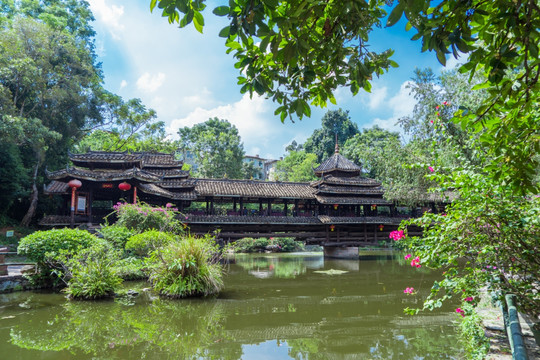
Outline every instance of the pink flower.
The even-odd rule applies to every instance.
[[[401,239],[405,237],[403,229],[398,231],[394,231],[390,232],[389,237],[395,241],[399,241]]]
[[[432,124],[435,122],[432,120],[429,122]]]
[[[437,105],[436,108],[436,110],[439,110],[439,105]]]
[[[409,294],[413,294],[414,292],[414,288],[412,287],[408,287],[404,290],[403,291],[404,293]]]
[[[420,259],[418,256],[411,261],[411,266],[419,268],[421,267],[420,263]]]
[[[408,254],[407,255],[406,254],[404,258],[406,259],[404,260],[407,260],[412,257],[412,254]]]
[[[166,208],[169,208],[173,206],[173,204],[171,203],[167,203],[166,206]]]
[[[464,300],[464,301],[469,302],[475,301],[474,300],[474,298],[470,296],[468,298],[467,296]]]
[[[435,114],[438,116],[441,114],[438,112]]]
[[[428,169],[430,172],[434,172],[434,168],[431,166],[429,166]]]
[[[446,101],[445,101],[441,104],[444,105],[448,105],[450,104]]]
[[[463,309],[459,308],[456,308],[455,312],[459,314],[463,317],[465,317],[465,313]]]

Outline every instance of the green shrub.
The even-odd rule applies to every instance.
[[[162,232],[155,230],[150,230],[142,233],[131,236],[125,245],[125,249],[135,252],[138,256],[147,256],[149,252],[165,245],[173,241],[174,237],[167,233]]]
[[[121,277],[116,273],[115,267],[120,258],[119,252],[112,248],[110,244],[102,241],[90,247],[91,248],[82,249],[70,258],[60,256],[58,260],[62,262],[66,273],[65,277],[70,279],[67,282],[68,287],[64,290],[72,299],[96,299],[114,296],[122,282]]]
[[[136,234],[136,230],[131,230],[124,226],[119,225],[115,224],[116,225],[104,226],[98,231],[101,236],[107,241],[112,244],[115,248],[120,249],[124,249],[126,243],[130,237]]]
[[[126,227],[131,230],[135,230],[138,233],[153,229],[171,233],[180,234],[184,232],[185,225],[178,220],[179,213],[177,209],[168,204],[164,207],[156,207],[143,203],[133,204],[123,203],[119,203],[114,206],[118,219],[116,223],[117,225]]]
[[[460,340],[462,343],[466,352],[468,360],[481,360],[485,359],[489,351],[490,345],[489,340],[485,335],[484,329],[482,325],[482,320],[470,304],[463,304],[463,309],[467,315],[463,318],[459,326]]]
[[[304,247],[303,243],[295,241],[294,238],[289,238],[259,238],[255,239],[251,238],[243,238],[238,240],[232,244],[233,251],[237,253],[245,253],[262,252],[266,250],[270,250],[276,252],[285,252],[304,251]]]
[[[218,293],[223,286],[222,268],[219,262],[220,252],[214,240],[210,237],[198,238],[187,236],[180,241],[176,241],[154,251],[149,261],[151,263],[149,279],[156,291],[165,296],[179,298],[197,296],[206,296]]]
[[[305,251],[305,247],[303,243],[298,241],[295,241],[294,238],[279,238],[275,239],[272,239],[280,248],[282,252],[290,252],[301,251]]]
[[[146,265],[144,260],[136,257],[129,257],[118,260],[114,265],[115,272],[118,276],[125,280],[137,280],[144,279],[148,277],[146,271]]]
[[[50,281],[54,282],[63,275],[57,272],[59,265],[56,259],[60,256],[68,256],[76,253],[80,250],[89,247],[99,239],[85,230],[71,229],[57,229],[45,231],[37,231],[27,236],[20,240],[18,248],[18,253],[25,256],[31,261],[35,261],[40,273],[32,279],[37,283],[46,282],[42,285],[51,285]]]

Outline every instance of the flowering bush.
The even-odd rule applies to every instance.
[[[134,204],[120,203],[120,202],[113,206],[118,218],[116,225],[122,226],[140,232],[153,229],[165,232],[180,234],[184,232],[185,226],[179,219],[179,210],[169,203],[164,207],[156,207],[143,203]]]
[[[398,230],[390,232],[389,237],[389,238],[395,240],[393,241],[398,241],[403,238],[405,237],[404,232],[403,230]]]

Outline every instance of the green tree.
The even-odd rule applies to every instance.
[[[78,135],[78,131],[85,123],[88,116],[88,109],[93,106],[88,94],[100,80],[89,51],[78,46],[73,36],[65,31],[58,31],[32,19],[15,18],[0,31],[0,45],[3,50],[0,56],[0,108],[2,112],[3,125],[12,130],[3,131],[1,140],[17,144],[19,152],[28,176],[32,179],[28,210],[23,220],[23,225],[28,225],[37,208],[39,184],[42,180],[41,176],[42,164],[51,163],[50,158],[60,159],[59,153],[66,156],[68,146]]]
[[[178,133],[180,136],[180,149],[183,151],[192,151],[195,155],[196,162],[199,166],[197,176],[208,178],[222,178],[226,177],[236,179],[243,178],[242,166],[242,162],[244,154],[243,146],[237,128],[226,120],[222,120],[217,118],[213,118],[206,121],[207,122],[197,124],[190,128],[186,127],[179,129]]]
[[[384,159],[379,159],[383,154],[385,147],[392,143],[400,144],[400,138],[399,133],[385,130],[376,125],[369,129],[364,128],[361,132],[348,139],[345,143],[342,151],[344,156],[358,165],[361,165],[365,174],[369,177],[378,179],[384,170],[382,167],[386,166]]]
[[[291,151],[281,160],[277,162],[275,176],[280,181],[303,182],[314,180],[317,179],[312,169],[317,166],[318,166],[316,154],[309,153],[303,150],[298,151]]]
[[[262,178],[262,174],[260,168],[259,168],[253,164],[255,163],[248,161],[244,161],[242,164],[242,173],[243,179],[260,179]]]
[[[413,30],[412,40],[422,40],[422,51],[433,51],[444,66],[448,54],[458,57],[460,53],[468,56],[459,70],[472,76],[476,71],[486,75],[487,81],[479,86],[487,89],[488,97],[476,111],[467,111],[455,119],[463,127],[486,133],[478,140],[492,157],[487,169],[498,179],[511,183],[521,193],[538,188],[534,180],[538,163],[530,155],[540,152],[540,122],[535,111],[539,88],[540,62],[536,61],[540,42],[540,8],[536,1],[484,0],[459,1],[445,0],[433,4],[428,0],[371,1],[367,3],[363,0],[333,1],[290,0],[286,1],[257,0],[253,1],[231,0],[228,4],[216,7],[213,11],[217,16],[228,16],[230,24],[219,33],[226,41],[227,52],[233,54],[237,61],[235,66],[241,73],[238,83],[242,86],[240,91],[267,95],[279,104],[275,112],[284,120],[288,115],[295,114],[299,117],[310,114],[309,102],[316,106],[325,106],[328,100],[335,102],[333,93],[338,87],[347,86],[354,95],[362,88],[369,91],[372,76],[381,74],[391,66],[398,66],[390,58],[394,51],[388,50],[378,53],[370,51],[369,36],[374,27],[380,26],[383,18],[387,15],[386,26],[394,26],[404,15],[408,20],[406,30]],[[197,0],[150,0],[150,8],[159,7],[170,23],[177,22],[183,27],[191,23],[202,33],[204,24],[203,11],[206,7],[205,1]],[[388,14],[388,5],[393,6]]]
[[[157,116],[155,110],[147,109],[140,99],[132,99],[125,101],[120,97],[105,91],[101,96],[100,117],[101,121],[93,125],[89,124],[89,128],[82,130],[90,132],[85,136],[74,146],[74,151],[81,152],[102,150],[106,151],[152,151],[171,152],[175,150],[177,146],[175,142],[168,140],[166,136],[164,122],[155,120]]]
[[[338,143],[343,144],[359,132],[357,124],[352,122],[347,111],[339,110],[328,111],[321,120],[322,128],[316,129],[310,137],[306,141],[304,145],[306,152],[315,154],[319,163],[329,157],[335,152],[336,138],[336,133]]]

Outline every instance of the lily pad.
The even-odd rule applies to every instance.
[[[318,273],[330,275],[341,275],[349,272],[347,271],[333,269],[329,269],[331,270],[321,270],[315,271],[313,272]]]

